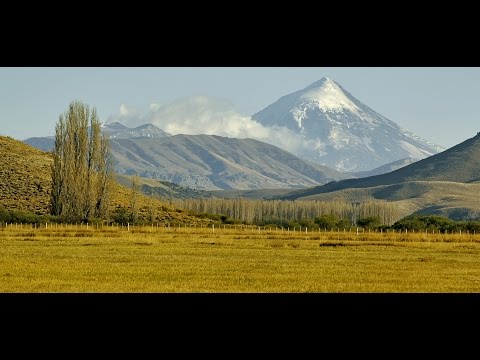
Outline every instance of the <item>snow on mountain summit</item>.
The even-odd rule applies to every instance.
[[[349,99],[338,85],[332,80],[328,78],[323,78],[320,82],[321,85],[310,88],[312,89],[307,88],[305,92],[300,97],[301,99],[316,104],[320,110],[327,111],[340,111],[344,109],[347,109],[351,111],[357,111],[358,107]]]
[[[297,155],[320,164],[335,168],[342,171],[365,171],[407,157],[420,159],[434,154],[444,149],[421,138],[411,132],[400,127],[394,122],[379,114],[358,100],[332,79],[325,77],[303,89],[282,97],[277,101],[254,115],[253,119],[267,126],[284,126],[302,135],[308,145]]]
[[[161,138],[170,136],[172,135],[164,131],[156,126],[152,124],[147,124],[141,125],[135,128],[130,128],[124,125],[119,122],[101,123],[102,132],[108,134],[110,138],[115,139],[127,139],[143,137],[150,138]]]

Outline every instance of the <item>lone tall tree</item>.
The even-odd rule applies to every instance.
[[[100,134],[100,124],[96,109],[90,110],[88,105],[78,102],[72,102],[66,112],[60,116],[56,126],[55,145],[53,152],[53,163],[51,169],[52,182],[51,203],[51,211],[53,215],[59,215],[70,221],[85,220],[87,221],[92,218],[105,218],[107,214],[107,207],[111,181],[112,167],[108,138]]]

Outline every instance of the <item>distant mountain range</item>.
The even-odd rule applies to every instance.
[[[172,182],[184,186],[205,190],[238,189],[260,189],[301,188],[326,183],[330,181],[348,178],[349,176],[329,168],[303,160],[277,147],[252,139],[240,139],[223,137],[212,135],[177,135],[169,137],[154,139],[137,138],[127,139],[111,139],[111,150],[116,162],[115,167],[117,172],[127,174],[137,173],[141,176]]]
[[[113,122],[109,123],[101,123],[101,132],[108,135],[110,139],[120,139],[143,138],[161,138],[170,136],[172,135],[151,124],[145,124],[134,128],[130,128],[118,122]],[[55,136],[49,136],[45,137],[32,137],[25,140],[22,142],[44,151],[50,151],[54,148],[55,140]]]
[[[172,135],[164,131],[152,124],[146,124],[139,126],[135,128],[130,128],[118,122],[114,122],[110,123],[103,123],[101,130],[104,133],[109,134],[110,139],[120,139],[143,138],[162,138],[171,136]]]
[[[33,147],[46,152],[50,152],[53,149],[55,145],[55,136],[49,136],[45,137],[32,137],[22,141],[25,143]]]
[[[368,171],[379,166],[406,158],[419,160],[444,150],[443,148],[423,139],[376,112],[358,100],[334,81],[328,78],[323,78],[303,89],[282,97],[277,101],[252,116],[257,121],[266,126],[284,126],[294,131],[305,139],[306,146],[295,155],[341,171],[350,172]]]
[[[332,169],[301,159],[290,153],[272,145],[255,140],[230,138],[211,135],[178,135],[172,136],[152,124],[143,125],[132,129],[116,122],[102,125],[102,132],[109,135],[116,173],[130,175],[135,173],[140,176],[174,183],[184,187],[189,187],[201,190],[219,190],[234,189],[243,190],[267,188],[272,189],[289,189],[302,188],[322,184],[327,182],[352,177]],[[54,137],[28,138],[25,143],[46,151],[52,150],[54,146]]]

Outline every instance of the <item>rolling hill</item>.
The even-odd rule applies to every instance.
[[[34,148],[22,142],[9,137],[0,136],[0,183],[0,205],[8,210],[22,210],[41,215],[49,214],[51,185],[50,170],[52,159],[50,154]],[[140,219],[147,218],[149,210],[154,212],[156,221],[201,222],[209,222],[209,219],[202,219],[188,215],[164,202],[139,194],[137,200]],[[111,211],[117,208],[130,206],[131,193],[130,189],[115,182],[111,194],[109,207]]]
[[[315,187],[286,194],[283,199],[293,199],[350,188],[365,188],[383,185],[389,185],[414,181],[441,181],[465,183],[470,183],[480,181],[480,133],[474,137],[440,153],[388,173],[380,175],[362,178],[342,180],[329,183],[323,186]]]
[[[24,210],[38,214],[49,214],[51,184],[50,171],[50,167],[53,161],[49,154],[20,142],[9,137],[0,136],[0,172],[0,205],[2,205],[7,209],[17,209]]]
[[[195,198],[207,198],[215,196],[210,193],[211,192],[181,186],[170,182],[138,177],[138,185],[141,192],[148,196],[160,197],[166,199],[174,198],[178,199]],[[119,174],[114,175],[118,183],[130,189],[132,185],[132,176]]]
[[[372,176],[379,175],[394,171],[398,169],[407,166],[419,160],[413,158],[409,158],[411,157],[402,159],[389,163],[368,171],[355,172],[349,173],[353,178],[360,178]]]
[[[404,210],[406,216],[411,213],[444,215],[456,220],[463,219],[480,219],[480,133],[473,137],[443,152],[388,173],[364,178],[350,179],[334,182],[322,186],[296,191],[276,197],[277,199],[290,200],[298,199],[339,200],[354,202],[367,201],[377,199],[393,201]]]
[[[448,217],[454,220],[476,220],[480,219],[480,182],[464,184],[464,183],[436,181],[413,181],[390,185],[383,185],[366,188],[352,188],[306,196],[298,199],[305,200],[334,201],[342,201],[355,203],[364,202],[368,202],[374,200],[384,200],[393,202],[397,208],[400,217],[406,216],[411,214],[440,215]]]

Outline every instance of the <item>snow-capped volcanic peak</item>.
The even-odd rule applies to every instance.
[[[368,107],[333,80],[328,78],[323,78],[299,91],[286,95],[252,116],[257,121],[265,126],[283,126],[301,135],[304,139],[304,146],[297,149],[296,155],[341,171],[366,171],[408,157],[420,159],[439,152],[442,148],[421,138]]]
[[[355,112],[359,110],[355,103],[354,103],[348,98],[339,85],[329,78],[323,78],[319,82],[315,83],[308,87],[304,93],[300,97],[300,99],[317,104],[319,109],[325,111],[339,111],[348,110]]]

